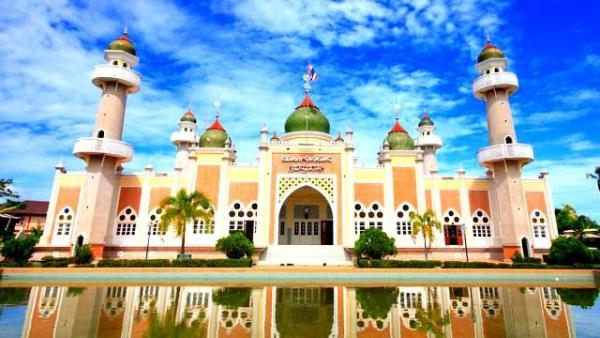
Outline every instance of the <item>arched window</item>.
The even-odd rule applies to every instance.
[[[488,238],[492,236],[491,228],[490,219],[486,212],[478,208],[472,216],[473,227],[472,228],[474,238]]]
[[[499,292],[498,288],[494,287],[480,287],[479,291],[481,302],[481,309],[484,313],[487,318],[496,318],[500,313],[502,309],[500,302]]]
[[[445,245],[462,245],[463,243],[462,229],[461,227],[462,221],[460,215],[453,210],[449,209],[445,214],[442,220],[444,231]]]
[[[383,221],[384,215],[383,211],[381,207],[378,203],[374,203],[366,210],[360,203],[356,203],[354,215],[355,219],[355,234],[359,235],[367,229],[369,228],[376,227],[383,230]]]
[[[65,207],[57,217],[56,232],[56,236],[69,236],[71,233],[74,216],[71,207]]]
[[[412,236],[412,224],[410,221],[410,215],[409,217],[410,212],[414,211],[412,207],[407,203],[403,203],[396,211],[396,222],[395,220],[396,227],[396,231],[397,235],[406,236]]]
[[[102,308],[106,316],[110,318],[114,318],[120,315],[124,312],[124,306],[126,302],[127,287],[106,287],[106,294],[104,306]]]
[[[512,144],[513,142],[512,137],[508,136],[506,136],[505,139],[505,143],[508,144]]]
[[[127,63],[123,63],[123,65],[122,66],[126,68],[128,67]]]
[[[100,130],[99,132],[98,130],[97,137],[100,138],[104,138],[105,134],[106,133],[102,130]]]
[[[534,210],[531,215],[531,223],[533,228],[533,232],[534,238],[546,238],[547,236],[547,220],[544,214],[539,210]]]
[[[42,319],[46,319],[53,315],[57,308],[58,301],[61,297],[61,291],[62,287],[53,286],[55,287],[43,287],[41,290],[41,295],[42,295],[38,310],[39,315]]]
[[[112,65],[117,66],[118,65],[118,61],[116,60],[115,59],[112,63]]]
[[[162,236],[166,234],[166,228],[161,230],[159,225],[160,221],[160,216],[163,210],[159,208],[155,208],[150,214],[149,219],[150,235],[154,236],[158,235]]]
[[[136,219],[137,217],[135,211],[130,207],[126,207],[121,211],[117,217],[116,236],[131,236],[135,235],[136,229]]]
[[[243,231],[247,234],[256,232],[256,227],[255,227],[257,216],[257,212],[258,206],[256,202],[252,202],[249,206],[245,207],[242,203],[238,202],[234,202],[230,207],[228,215],[229,217],[229,232],[239,231]]]

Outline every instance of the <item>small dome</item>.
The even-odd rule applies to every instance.
[[[418,125],[419,127],[424,126],[434,126],[434,124],[432,120],[431,120],[427,114],[423,114],[423,115]]]
[[[285,132],[310,131],[314,131],[326,133],[329,133],[330,129],[330,125],[327,118],[313,102],[309,95],[306,94],[305,98],[292,114],[288,117],[285,123]]]
[[[181,122],[189,122],[196,123],[197,121],[192,111],[190,110],[188,110],[180,119]]]
[[[389,150],[414,150],[414,141],[401,125],[396,121],[393,127],[388,134],[384,142],[387,141],[389,145]]]
[[[488,40],[485,46],[481,51],[477,59],[478,63],[491,58],[504,58],[504,54],[500,49],[495,46]]]
[[[207,128],[205,132],[201,135],[199,143],[199,147],[207,147],[224,148],[225,144],[228,139],[228,136],[225,130],[217,118],[212,125]]]
[[[126,31],[123,33],[124,34],[109,44],[108,49],[111,50],[119,50],[124,51],[130,54],[135,56],[136,54],[136,50],[133,44],[129,38]]]

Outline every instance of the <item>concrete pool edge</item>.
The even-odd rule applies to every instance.
[[[594,288],[600,287],[600,270],[521,269],[362,269],[351,267],[285,267],[221,268],[0,268],[0,286],[67,285],[149,285],[153,284],[198,285],[332,285],[364,286],[375,285],[415,285],[419,284],[446,285],[544,286]]]

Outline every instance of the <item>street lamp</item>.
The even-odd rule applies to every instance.
[[[151,221],[149,221],[148,226],[147,239],[146,252],[145,256],[145,260],[148,260],[149,246],[150,242],[150,238],[152,227],[153,222]]]
[[[466,224],[462,223],[464,224],[461,224],[461,228],[463,233],[463,241],[465,249],[466,259],[467,262],[469,262],[468,249],[467,241]]]

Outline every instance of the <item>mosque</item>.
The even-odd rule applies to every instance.
[[[215,242],[233,231],[242,230],[259,250],[258,264],[351,265],[349,250],[362,232],[371,227],[378,227],[394,238],[398,250],[397,259],[422,259],[424,243],[420,236],[413,240],[409,213],[432,210],[443,225],[442,232],[437,230],[428,255],[433,259],[508,260],[516,251],[527,257],[547,254],[552,239],[558,235],[547,171],[534,178],[521,178],[522,167],[534,160],[532,146],[518,142],[508,98],[519,89],[517,75],[507,70],[508,61],[501,50],[488,41],[477,59],[476,68],[479,74],[472,84],[473,96],[485,102],[489,144],[477,152],[478,163],[487,169],[485,177],[468,177],[461,168],[454,177],[440,176],[435,153],[444,145],[431,118],[423,114],[414,139],[396,119],[389,131],[381,130],[382,144],[373,167],[356,166],[354,132],[349,126],[343,135],[332,136],[328,119],[310,96],[310,74],[305,75],[305,97],[285,121],[285,133],[278,135],[263,128],[257,131],[258,160],[254,165],[238,165],[234,145],[235,131],[228,131],[218,116],[210,126],[199,134],[193,111],[185,111],[170,139],[175,146],[173,172],[159,174],[150,165],[141,173],[126,173],[122,164],[132,159],[134,149],[122,140],[127,97],[140,91],[141,76],[133,70],[139,61],[133,44],[126,32],[110,44],[103,54],[106,62],[93,70],[91,82],[102,91],[91,136],[76,140],[72,153],[85,162],[85,172],[68,172],[60,163],[56,168],[44,233],[36,249],[36,255],[71,256],[75,245],[90,244],[96,258],[174,258],[182,240],[173,232],[159,229],[160,201],[182,189],[202,192],[215,207],[214,221],[208,224],[199,219],[187,225],[186,251],[197,257],[216,255]]]

